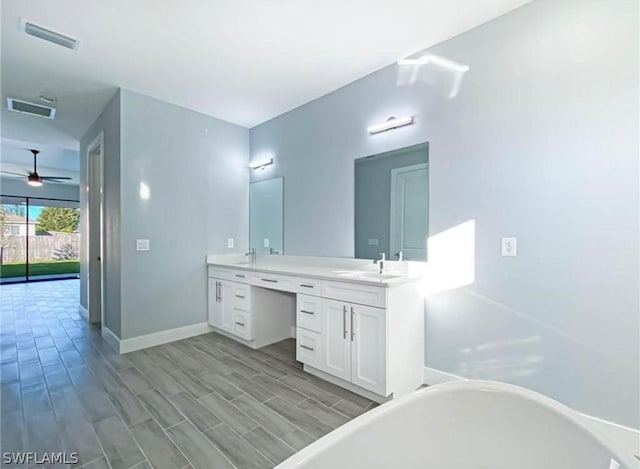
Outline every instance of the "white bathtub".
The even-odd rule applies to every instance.
[[[619,454],[583,424],[583,417],[560,403],[534,392],[507,384],[482,381],[461,381],[434,386],[385,404],[346,424],[305,448],[278,466],[278,469],[300,468],[311,469],[402,469],[406,468],[443,469],[634,469],[639,467],[632,454]]]

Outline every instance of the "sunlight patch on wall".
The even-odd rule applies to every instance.
[[[427,296],[472,284],[475,279],[475,220],[470,220],[428,238],[428,256],[427,273],[424,285],[425,296]]]

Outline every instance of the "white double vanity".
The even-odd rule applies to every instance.
[[[354,259],[259,255],[252,261],[243,255],[207,255],[208,277],[208,321],[217,331],[255,349],[292,337],[296,338],[296,359],[304,364],[305,371],[379,402],[411,392],[423,383],[424,341],[424,301],[421,293],[424,263],[400,262],[387,262],[383,273],[371,261]]]

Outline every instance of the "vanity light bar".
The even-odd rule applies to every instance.
[[[273,158],[268,158],[270,159],[263,159],[254,161],[249,164],[250,169],[259,169],[259,168],[263,169],[267,166],[273,164]]]
[[[409,116],[407,117],[397,118],[391,117],[384,123],[368,127],[368,131],[370,134],[374,134],[413,124],[414,122],[414,116]]]

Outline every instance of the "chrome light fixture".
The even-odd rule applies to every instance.
[[[265,159],[262,159],[251,162],[249,165],[250,168],[255,170],[256,169],[263,169],[263,170],[268,166],[273,164],[273,158],[269,158]]]
[[[397,118],[392,116],[388,118],[386,122],[368,127],[368,132],[373,135],[379,133],[405,126],[414,124],[414,117],[412,116]]]

